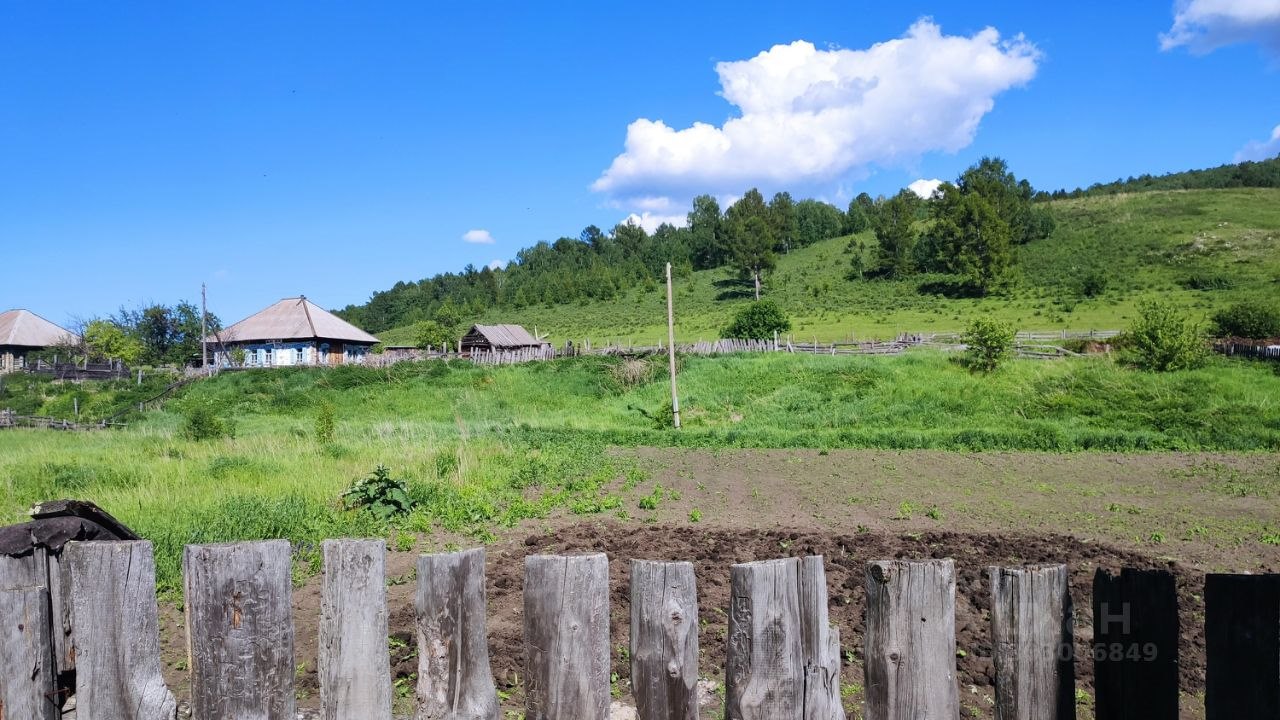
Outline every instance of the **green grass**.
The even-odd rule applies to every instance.
[[[67,496],[93,500],[156,543],[160,585],[171,592],[178,585],[180,548],[188,543],[281,537],[293,540],[304,563],[315,563],[317,542],[332,536],[386,536],[393,526],[418,533],[437,528],[485,537],[496,529],[562,509],[581,514],[620,510],[625,488],[635,488],[645,476],[631,456],[610,448],[640,446],[937,448],[975,450],[1279,450],[1280,446],[1280,377],[1263,364],[1218,360],[1202,370],[1163,374],[1141,373],[1100,357],[1053,362],[1017,361],[990,375],[974,375],[938,352],[918,352],[899,357],[751,355],[683,359],[680,379],[684,428],[679,432],[656,425],[669,390],[662,380],[623,390],[609,371],[611,360],[591,357],[492,369],[437,361],[388,368],[286,369],[229,373],[188,387],[162,411],[151,412],[127,430],[75,433],[0,431],[0,521],[17,521],[32,502]],[[381,463],[406,482],[418,508],[390,524],[341,507],[340,493]],[[236,437],[202,442],[183,440],[180,431],[185,409],[211,405],[236,426]],[[336,420],[332,443],[316,438],[316,414],[331,406]]]
[[[1010,322],[1021,330],[1122,329],[1130,324],[1138,301],[1160,296],[1202,317],[1240,297],[1276,295],[1280,278],[1280,189],[1235,189],[1156,192],[1057,201],[1051,204],[1058,226],[1050,237],[1019,248],[1017,277],[1010,290],[987,298],[950,298],[921,292],[921,285],[944,278],[926,275],[897,281],[847,279],[849,238],[831,239],[783,256],[765,291],[793,318],[795,336],[802,339],[886,338],[907,330],[961,330],[972,316],[985,313]],[[665,337],[665,289],[659,285],[628,291],[615,300],[492,310],[468,321],[521,323],[547,334],[558,345],[566,340],[652,344]],[[677,334],[682,341],[715,338],[744,300],[726,270],[711,270],[676,280]],[[1107,290],[1097,298],[1081,297],[1078,278],[1089,270],[1106,276]],[[397,328],[379,334],[387,344],[413,344],[412,328]],[[869,247],[875,244],[870,232],[855,238]]]

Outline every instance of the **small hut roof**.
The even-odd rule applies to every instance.
[[[210,342],[233,342],[322,339],[365,344],[373,344],[379,342],[377,338],[365,332],[300,296],[293,298],[286,298],[208,338]]]
[[[494,347],[509,347],[536,346],[544,344],[532,335],[522,326],[513,324],[504,324],[502,325],[474,325],[467,335],[480,334]]]
[[[48,347],[79,340],[76,335],[25,309],[15,309],[0,313],[0,345],[31,347]]]

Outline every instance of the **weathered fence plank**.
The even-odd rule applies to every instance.
[[[47,589],[48,579],[48,573],[45,547],[32,547],[32,553],[17,557],[0,554],[0,590],[24,588],[38,586]]]
[[[372,720],[391,720],[392,688],[387,645],[388,629],[385,566],[385,541],[379,540],[326,540],[321,544],[324,566],[317,666],[322,720],[347,720],[353,718]]]
[[[55,667],[49,634],[49,607],[47,590],[40,585],[0,590],[0,719],[9,718],[16,720],[55,720],[61,716],[55,701]]]
[[[605,554],[574,556],[528,555],[525,562],[524,609],[527,720],[603,720],[607,717],[610,699],[608,560]]]
[[[74,591],[68,603],[77,641],[76,699],[78,720],[174,720],[177,702],[163,681],[159,645],[153,546],[149,541],[72,542],[64,549],[64,562]]]
[[[286,540],[187,546],[184,553],[185,601],[192,686],[192,708],[194,718],[218,719],[293,720],[296,712],[293,659],[294,639],[291,605],[290,545]]]
[[[875,561],[867,564],[866,580],[867,598],[865,641],[866,696],[868,717],[884,720],[954,719],[959,711],[956,675],[955,596],[956,579],[953,560],[915,561]]]
[[[1173,574],[1162,570],[1140,570],[1125,568],[1117,576],[1101,568],[1095,574],[1093,588],[1094,667],[1096,698],[1096,720],[1175,720],[1179,717],[1178,676],[1178,649],[1179,627],[1175,581]]]
[[[420,720],[497,720],[500,712],[488,651],[486,618],[485,549],[477,548],[461,552],[420,556],[417,565],[416,619],[419,653],[419,665],[417,695],[419,705],[416,717]]]
[[[803,720],[845,720],[840,694],[840,663],[839,630],[830,625],[828,610],[828,597],[823,557],[819,555],[801,558],[799,594],[805,686]]]
[[[996,720],[1075,720],[1073,642],[1073,608],[1069,590],[1069,576],[1065,565],[1025,568],[988,567],[992,598],[991,611],[992,641],[996,682]]]
[[[797,557],[732,565],[730,575],[730,603],[726,668],[726,720],[803,720],[805,667],[799,593],[800,563]]]
[[[662,562],[633,560],[631,564],[631,682],[640,720],[698,720],[697,688],[698,670],[698,609],[694,569],[690,562]]]
[[[1205,707],[1207,720],[1273,720],[1280,711],[1280,575],[1230,575],[1208,574],[1205,581],[1205,627],[1207,662]]]

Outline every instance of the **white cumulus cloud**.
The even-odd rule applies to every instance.
[[[806,40],[775,46],[750,59],[716,64],[724,98],[741,112],[720,126],[699,122],[680,130],[657,120],[639,118],[627,128],[625,149],[591,187],[641,211],[638,200],[652,205],[656,198],[686,198],[697,193],[726,194],[753,184],[778,186],[831,181],[867,165],[906,165],[928,151],[958,151],[971,143],[982,118],[993,109],[995,96],[1034,78],[1041,54],[1020,35],[1005,41],[993,27],[969,36],[948,36],[929,18],[915,23],[904,36],[862,49],[819,49]]]
[[[1275,157],[1280,156],[1280,125],[1277,125],[1273,130],[1269,139],[1264,141],[1251,141],[1235,154],[1235,162],[1268,160]]]
[[[1219,47],[1240,42],[1257,42],[1275,52],[1280,52],[1280,0],[1179,0],[1175,6],[1174,23],[1168,32],[1160,35],[1161,49],[1168,50],[1185,46],[1195,52],[1208,52]]]
[[[480,229],[471,229],[462,235],[462,239],[466,242],[476,244],[493,244],[495,240],[488,230]]]
[[[944,181],[939,179],[919,179],[909,184],[907,188],[923,199],[930,199]]]
[[[651,234],[663,224],[669,224],[675,227],[684,227],[687,223],[687,213],[681,214],[664,214],[647,211],[639,213],[631,213],[622,222],[626,224],[638,225],[643,228],[646,232]]]
[[[498,259],[494,259],[486,266],[492,270],[496,270],[504,268],[506,264],[502,260]]]

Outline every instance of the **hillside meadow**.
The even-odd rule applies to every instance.
[[[669,389],[658,361],[640,381],[622,379],[616,359],[584,358],[493,368],[455,362],[408,363],[387,368],[280,369],[228,373],[193,384],[125,429],[76,434],[13,429],[0,435],[0,522],[18,521],[33,501],[70,496],[95,501],[156,543],[160,584],[170,592],[178,586],[180,548],[187,543],[282,537],[298,543],[301,573],[317,563],[316,544],[325,537],[401,534],[411,548],[414,534],[439,529],[486,539],[506,527],[559,512],[626,516],[637,511],[631,494],[651,492],[648,466],[627,448],[858,448],[1038,451],[1280,451],[1280,376],[1267,364],[1216,359],[1200,370],[1161,374],[1138,372],[1106,357],[1013,362],[990,376],[973,374],[939,351],[918,351],[898,357],[810,356],[779,354],[681,358],[680,386],[685,426],[680,432],[662,426]],[[341,492],[380,465],[407,482],[416,510],[391,524],[342,508]],[[195,408],[208,408],[234,428],[234,437],[197,441],[184,438],[184,420]],[[317,436],[317,416],[331,406],[336,425],[332,441]]]
[[[847,278],[853,252],[862,252],[868,266],[874,266],[875,237],[871,232],[823,241],[779,257],[777,271],[767,280],[765,293],[791,316],[797,338],[825,341],[872,337],[887,338],[905,331],[959,331],[974,315],[985,314],[1006,320],[1023,330],[1123,329],[1132,321],[1136,304],[1145,299],[1164,298],[1200,317],[1239,299],[1278,294],[1280,285],[1280,189],[1238,189],[1145,192],[1053,201],[1049,205],[1058,225],[1049,237],[1018,247],[1015,274],[1009,289],[981,298],[948,297],[949,276],[920,275],[900,280]],[[467,322],[520,323],[547,335],[556,344],[590,338],[597,346],[608,342],[653,344],[665,336],[665,288],[655,283],[624,292],[612,300],[490,309]],[[737,309],[749,300],[749,288],[724,269],[693,272],[676,280],[677,337],[683,341],[716,338]],[[412,326],[377,333],[386,344],[413,344]],[[1097,274],[1106,286],[1092,298],[1082,291],[1082,277]]]

